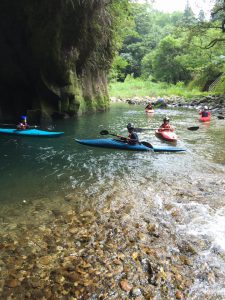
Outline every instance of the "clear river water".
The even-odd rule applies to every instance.
[[[0,181],[0,220],[3,226],[13,229],[15,224],[23,219],[29,219],[29,213],[37,203],[44,203],[46,210],[54,206],[62,209],[67,195],[74,195],[78,196],[77,204],[81,209],[96,210],[102,213],[106,205],[112,209],[116,207],[122,210],[124,206],[132,205],[132,210],[126,213],[132,219],[140,220],[148,216],[166,228],[181,241],[187,241],[193,244],[198,255],[194,258],[193,269],[196,277],[189,293],[189,299],[225,299],[225,120],[218,120],[214,115],[210,123],[199,123],[196,109],[157,109],[153,115],[146,115],[142,106],[133,106],[126,104],[112,104],[109,111],[89,114],[72,119],[57,121],[54,125],[54,131],[64,131],[65,135],[58,138],[40,138],[5,136],[0,136],[0,168],[1,172]],[[174,154],[166,153],[136,152],[111,149],[95,148],[81,145],[75,142],[75,138],[101,138],[100,131],[106,129],[110,132],[127,136],[126,124],[132,122],[137,127],[150,129],[138,134],[139,138],[155,145],[168,145],[168,143],[159,140],[154,134],[154,129],[160,125],[164,116],[169,116],[179,138],[177,146],[186,148],[187,152]],[[200,126],[199,130],[195,131],[187,130],[191,126]],[[37,216],[34,222],[46,222]],[[206,271],[214,276],[205,278]],[[151,199],[151,206],[147,205],[146,199]]]

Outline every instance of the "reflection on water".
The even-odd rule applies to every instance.
[[[141,222],[147,218],[152,219],[163,228],[169,228],[167,232],[175,232],[179,243],[184,240],[194,242],[199,255],[194,261],[193,271],[197,277],[192,287],[191,296],[203,293],[206,284],[199,283],[204,265],[216,274],[216,267],[220,269],[220,276],[224,276],[225,270],[225,265],[222,258],[225,257],[223,218],[225,198],[224,194],[225,186],[224,176],[225,168],[225,121],[214,118],[207,124],[199,123],[197,112],[193,110],[156,109],[155,114],[150,116],[145,114],[143,106],[129,106],[125,104],[114,104],[109,112],[78,117],[74,120],[65,120],[57,122],[54,130],[66,132],[64,136],[55,139],[1,136],[0,143],[0,168],[1,172],[0,183],[0,200],[1,210],[0,221],[10,229],[15,227],[14,221],[23,222],[25,216],[28,223],[34,219],[37,224],[45,224],[51,220],[48,212],[53,211],[57,215],[58,209],[67,210],[71,199],[72,206],[81,211],[87,209],[98,212],[103,219],[106,206],[108,210],[119,210],[127,225],[135,220]],[[150,129],[139,134],[140,140],[144,140],[156,145],[168,144],[155,137],[153,128],[157,128],[165,115],[169,116],[179,138],[177,146],[186,148],[187,152],[178,154],[160,153],[145,153],[87,147],[76,143],[74,138],[99,138],[101,130],[106,129],[113,133],[127,135],[126,124],[132,122],[137,127]],[[222,295],[223,284],[217,277],[218,281],[211,282],[211,287],[217,288],[218,297]],[[200,126],[200,130],[194,131],[187,130],[191,126]],[[169,248],[174,248],[172,235]]]

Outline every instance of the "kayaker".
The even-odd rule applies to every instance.
[[[30,125],[28,125],[26,116],[22,116],[21,120],[22,118],[22,121],[17,125],[17,129],[20,130],[24,130],[30,127],[28,126]]]
[[[153,108],[152,104],[150,103],[144,108],[148,110],[152,110]]]
[[[130,123],[128,123],[127,128],[129,134],[127,140],[128,144],[135,145],[135,144],[139,144],[139,140],[138,136],[136,132],[134,132],[134,125]]]
[[[166,116],[163,120],[163,122],[159,129],[164,130],[174,131],[174,128],[170,125],[169,121],[170,123],[170,119],[167,117]]]
[[[208,117],[209,115],[208,106],[204,106],[204,109],[198,113],[202,116],[200,117]]]

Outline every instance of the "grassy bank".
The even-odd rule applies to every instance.
[[[140,79],[136,79],[129,77],[123,82],[115,82],[109,84],[109,93],[111,97],[124,98],[128,97],[143,96],[151,96],[149,97],[158,96],[182,96],[186,98],[190,98],[194,96],[207,95],[207,92],[202,92],[197,89],[193,89],[189,90],[181,81],[175,85],[164,83],[156,83],[149,81],[144,81]]]

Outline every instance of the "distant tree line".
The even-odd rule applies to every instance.
[[[125,17],[126,22],[123,21],[122,36],[122,40],[120,49],[115,56],[110,74],[110,81],[124,81],[127,75],[131,75],[135,78],[141,77],[145,80],[150,80],[156,82],[160,81],[175,84],[180,83],[199,86],[203,90],[207,90],[208,86],[219,76],[225,72],[225,1],[217,0],[212,10],[210,19],[206,19],[203,9],[200,11],[198,17],[194,14],[188,2],[183,12],[164,13],[156,10],[148,3],[130,3],[128,12]]]

